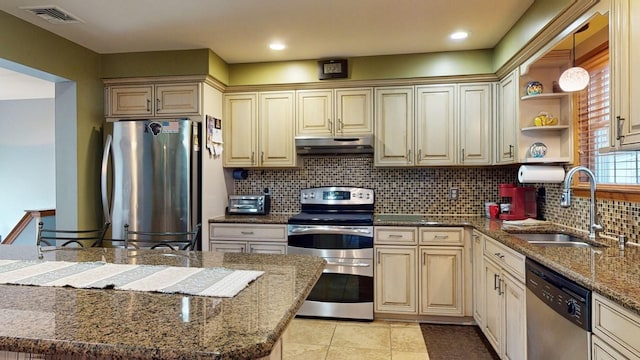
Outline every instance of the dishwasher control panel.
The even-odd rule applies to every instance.
[[[591,331],[591,313],[590,309],[591,299],[591,291],[579,285],[567,278],[548,268],[529,259],[526,259],[526,286],[531,292],[556,312],[576,325],[588,331]]]

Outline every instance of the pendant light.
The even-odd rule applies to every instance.
[[[572,67],[564,71],[559,78],[559,85],[562,90],[566,92],[582,91],[588,85],[590,78],[589,73],[583,68],[575,65],[575,34],[585,31],[589,25],[587,24],[572,34]]]

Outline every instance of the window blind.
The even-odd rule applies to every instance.
[[[590,81],[586,89],[578,93],[577,104],[578,155],[580,164],[589,168],[594,172],[598,183],[611,184],[640,184],[640,175],[638,171],[640,160],[638,153],[633,151],[608,153],[600,154],[599,149],[609,147],[610,101],[609,53],[607,48],[579,64],[590,73]],[[588,182],[587,177],[581,174],[579,182]]]

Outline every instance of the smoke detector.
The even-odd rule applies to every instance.
[[[73,15],[67,11],[59,7],[50,5],[46,5],[42,6],[38,6],[20,7],[20,8],[37,16],[53,24],[83,23],[84,21]]]

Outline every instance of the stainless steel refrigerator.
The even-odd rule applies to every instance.
[[[124,239],[124,225],[128,223],[130,230],[159,232],[190,231],[199,221],[199,199],[200,185],[199,168],[198,123],[184,119],[172,119],[170,120],[151,120],[119,121],[113,123],[113,137],[107,135],[102,164],[102,195],[103,209],[106,220],[111,222],[111,238],[116,239]],[[112,167],[110,182],[108,178],[110,162]],[[108,191],[112,194],[109,202]],[[107,191],[109,181],[111,189]]]

